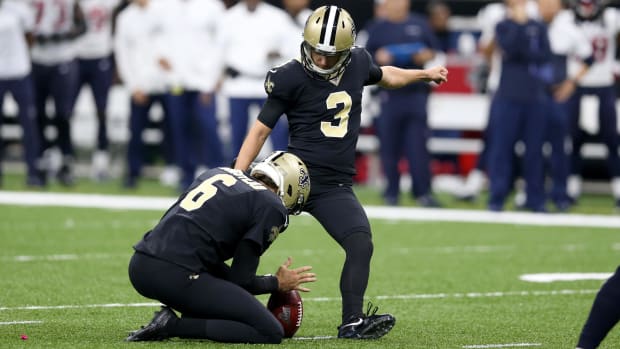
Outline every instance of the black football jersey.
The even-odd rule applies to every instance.
[[[285,113],[288,119],[290,140],[288,150],[301,158],[308,167],[313,185],[350,183],[355,172],[355,153],[360,127],[362,90],[364,86],[377,83],[382,77],[380,68],[372,62],[370,55],[364,48],[354,47],[351,52],[351,60],[339,79],[329,81],[312,78],[306,72],[300,61],[294,60],[270,70],[265,81],[265,89],[268,95],[266,105],[275,103],[282,107],[273,109]],[[272,129],[281,114],[263,109],[259,115],[259,120]]]
[[[250,240],[256,244],[262,254],[288,225],[288,213],[280,198],[261,183],[245,175],[242,171],[225,168],[215,168],[203,173],[165,214],[157,225],[149,232],[133,247],[138,251],[181,266],[196,272],[204,271],[233,257],[241,240]]]

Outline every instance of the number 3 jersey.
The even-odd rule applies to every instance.
[[[272,129],[282,113],[287,115],[290,137],[288,150],[302,159],[308,167],[313,186],[323,184],[350,184],[355,173],[355,150],[359,133],[360,123],[362,91],[364,86],[377,83],[382,77],[381,69],[373,63],[369,54],[364,48],[353,47],[350,62],[340,77],[329,81],[313,78],[307,73],[299,60],[292,60],[285,64],[270,70],[265,80],[265,89],[269,97],[257,119]]]
[[[278,196],[259,182],[247,176],[242,171],[225,168],[215,168],[207,171],[200,175],[189,188],[165,214],[157,225],[142,238],[134,247],[136,251],[173,263],[195,272],[208,271],[234,256],[236,250],[241,241],[249,240],[258,245],[261,255],[288,225],[288,215],[287,210]]]

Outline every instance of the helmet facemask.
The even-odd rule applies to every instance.
[[[307,19],[303,35],[304,40],[301,46],[301,52],[302,64],[311,77],[323,80],[331,80],[341,75],[350,61],[351,53],[351,49],[354,44],[356,36],[354,23],[347,11],[336,6],[323,6],[314,11]],[[312,58],[313,51],[317,54],[324,56],[331,57],[338,56],[337,60],[333,66],[329,68],[322,68],[317,65]]]

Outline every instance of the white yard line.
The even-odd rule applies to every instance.
[[[31,320],[26,320],[24,321],[16,321],[0,322],[0,326],[5,325],[9,325],[26,324],[38,324],[43,323],[43,321]]]
[[[507,344],[490,344],[472,345],[468,345],[462,346],[462,348],[467,349],[473,349],[494,348],[506,348],[527,347],[537,347],[543,345],[540,343],[511,343]]]
[[[546,226],[564,226],[587,227],[620,228],[620,217],[614,216],[574,214],[542,214],[518,212],[493,212],[474,210],[435,209],[400,207],[364,206],[369,218],[379,219],[455,222],[495,223]],[[169,197],[146,197],[115,195],[51,193],[0,191],[0,204],[5,204],[31,206],[48,206],[81,207],[126,210],[150,210],[165,211],[177,198]]]
[[[445,299],[476,298],[488,298],[513,297],[517,296],[524,297],[535,296],[533,297],[550,296],[581,295],[587,295],[596,293],[599,289],[585,289],[577,290],[563,289],[565,290],[543,291],[521,291],[499,292],[480,292],[458,293],[417,294],[391,295],[387,295],[367,296],[368,299],[387,300],[405,300],[428,299]],[[155,307],[162,304],[155,302],[146,302],[144,303],[120,303],[98,304],[76,305],[31,306],[0,307],[0,311],[31,310],[50,310],[73,309],[100,308],[139,307]],[[333,302],[340,301],[341,297],[308,297],[303,299],[306,302]]]
[[[303,337],[294,337],[291,339],[296,340],[322,340],[331,339],[335,339],[338,337],[334,336],[330,336],[326,335],[328,336],[321,336]]]

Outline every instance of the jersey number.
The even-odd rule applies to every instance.
[[[216,182],[220,182],[226,186],[229,187],[233,186],[238,180],[234,176],[227,174],[218,174],[207,179],[187,194],[185,198],[181,202],[179,206],[188,211],[191,211],[199,208],[209,199],[216,195],[218,188],[213,184]]]
[[[352,105],[352,100],[350,95],[344,91],[338,91],[330,94],[326,100],[327,109],[333,109],[337,108],[339,104],[343,105],[342,110],[335,114],[334,118],[337,122],[336,126],[331,122],[321,122],[321,132],[327,137],[342,138],[347,134],[348,130],[349,113]]]

